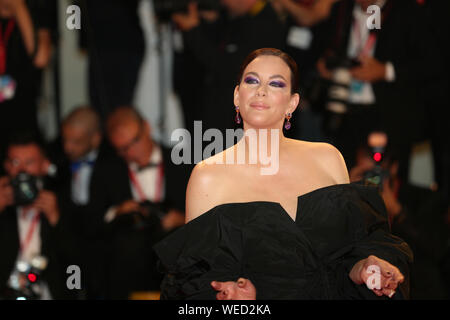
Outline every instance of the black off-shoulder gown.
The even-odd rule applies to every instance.
[[[295,222],[279,203],[266,201],[221,204],[211,209],[173,233],[153,247],[160,259],[159,267],[165,274],[161,287],[161,299],[215,299],[216,293],[210,286],[211,280],[226,281],[236,281],[239,277],[250,278],[257,291],[257,299],[380,299],[364,285],[355,285],[348,275],[354,264],[370,255],[374,255],[389,262],[399,268],[406,280],[392,298],[397,299],[408,298],[409,265],[412,261],[412,252],[404,241],[390,233],[384,202],[375,188],[354,184],[339,184],[321,188],[298,197],[297,215]]]

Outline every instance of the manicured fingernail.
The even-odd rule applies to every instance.
[[[392,297],[395,293],[395,289],[394,291],[393,289],[389,295],[389,298],[393,298]]]

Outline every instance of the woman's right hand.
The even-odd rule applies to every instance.
[[[239,278],[236,282],[232,281],[225,282],[213,281],[212,280],[211,285],[215,291],[219,291],[216,296],[216,300],[256,300],[256,289],[250,280],[243,278]]]
[[[406,280],[403,275],[399,270],[399,269],[388,262],[373,255],[371,255],[367,258],[361,260],[355,264],[349,274],[350,279],[355,283],[359,285],[365,283],[370,290],[374,292],[378,296],[387,296],[390,298],[395,294],[397,287]]]

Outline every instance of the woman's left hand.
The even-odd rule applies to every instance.
[[[369,289],[373,291],[378,296],[386,295],[390,298],[394,295],[399,284],[404,281],[404,277],[397,267],[393,266],[389,262],[372,255],[367,258],[362,260],[355,264],[350,272],[349,276],[355,284],[361,284],[365,283]]]
[[[224,282],[214,281],[211,282],[211,285],[214,290],[219,291],[216,296],[216,300],[256,300],[256,289],[250,280],[243,278],[239,278],[237,282],[231,281]]]

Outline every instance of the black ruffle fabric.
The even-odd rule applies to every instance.
[[[384,204],[376,189],[354,184],[341,184],[322,188],[298,197],[297,219],[293,221],[286,211],[277,202],[259,201],[218,205],[165,238],[154,247],[159,259],[159,269],[166,274],[161,287],[161,299],[215,299],[216,292],[210,286],[210,281],[235,281],[240,277],[251,279],[257,290],[257,299],[374,299],[379,298],[363,285],[355,285],[347,275],[356,262],[372,254],[393,264],[408,278],[409,265],[412,261],[412,252],[404,241],[390,234]],[[408,282],[406,281],[394,298],[408,298]]]

